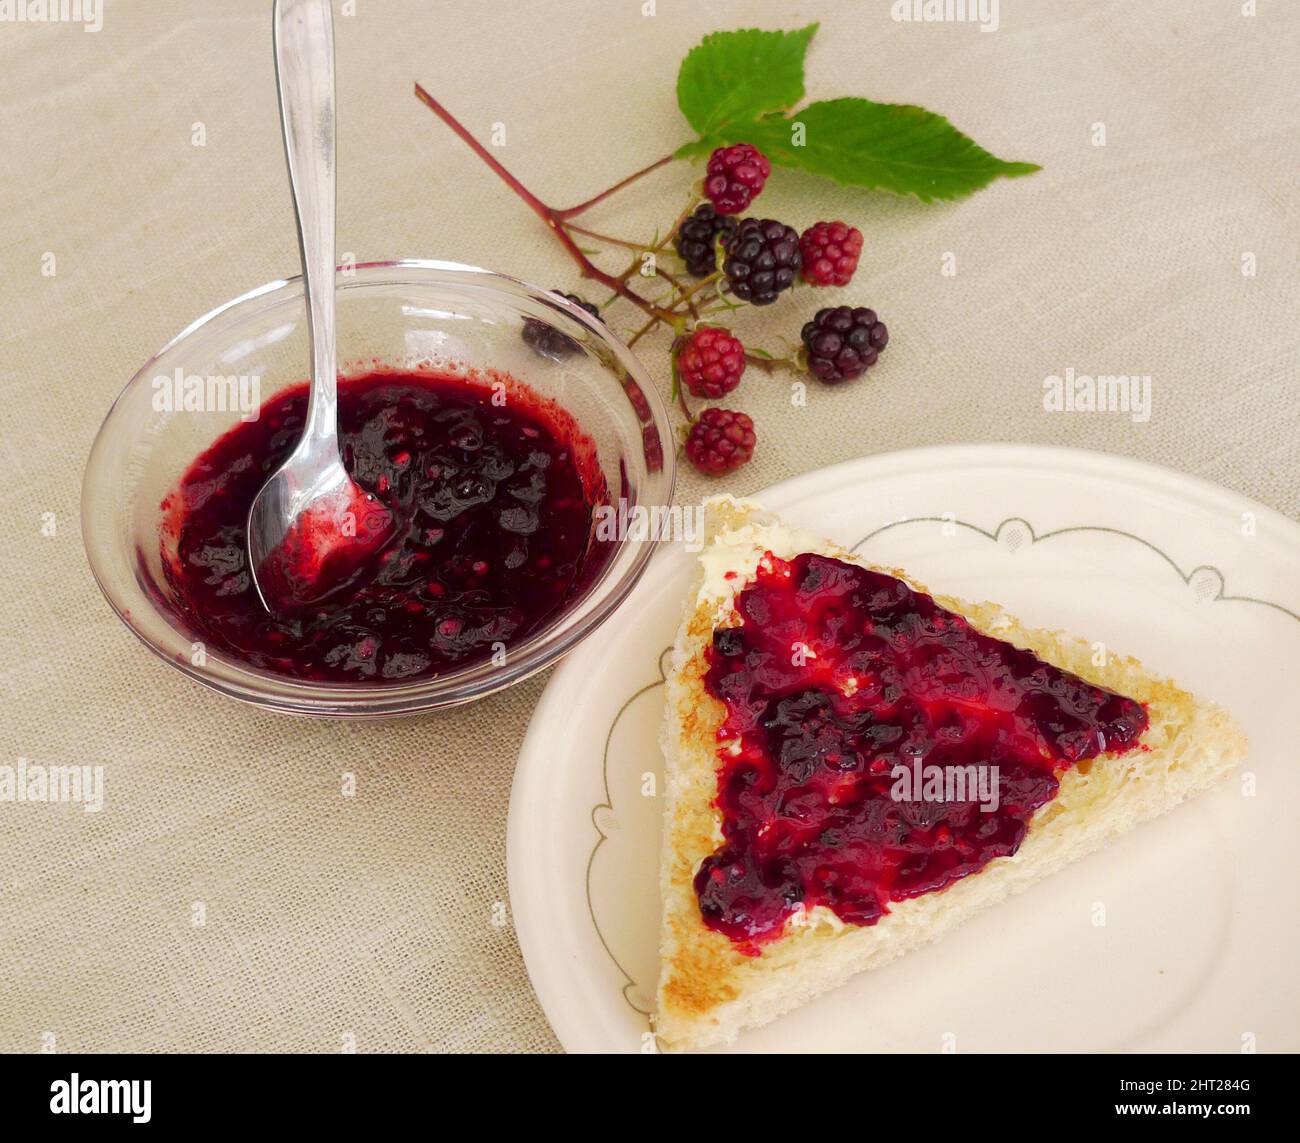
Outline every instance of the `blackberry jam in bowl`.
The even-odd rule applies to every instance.
[[[636,360],[596,317],[557,295],[481,269],[443,262],[406,261],[360,265],[338,279],[339,429],[344,461],[355,481],[398,520],[396,535],[327,598],[307,608],[270,612],[261,604],[248,567],[246,525],[253,497],[299,439],[306,405],[307,326],[301,278],[268,284],[197,320],[144,365],[114,403],[91,449],[82,488],[82,534],[95,580],[120,618],[146,645],[190,677],[233,697],[285,712],[333,716],[396,716],[469,701],[520,681],[563,655],[611,614],[642,574],[654,547],[638,535],[612,538],[597,523],[613,506],[650,513],[671,503],[674,460],[667,411]]]

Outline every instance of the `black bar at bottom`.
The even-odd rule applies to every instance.
[[[478,1110],[492,1122],[506,1108],[535,1121],[588,1121],[599,1104],[608,1109],[611,1130],[671,1103],[678,1123],[681,1109],[698,1109],[707,1122],[736,1124],[738,1118],[761,1131],[764,1114],[789,1128],[811,1112],[838,1114],[889,1104],[927,1126],[984,1121],[1009,1114],[1023,1125],[1037,1111],[1067,1121],[1072,1129],[1126,1121],[1219,1124],[1283,1112],[1285,1095],[1295,1087],[1295,1055],[965,1055],[944,1056],[682,1057],[648,1064],[649,1056],[599,1057],[593,1082],[582,1082],[594,1061],[470,1056],[37,1055],[5,1057],[5,1135],[11,1127],[74,1124],[92,1129],[112,1123],[144,1128],[277,1126],[370,1129],[394,1116],[419,1116],[436,1128],[447,1106]],[[559,1086],[549,1079],[551,1066],[573,1073]],[[477,1072],[472,1087],[454,1084],[464,1071]]]

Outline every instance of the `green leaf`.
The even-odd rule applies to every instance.
[[[732,122],[715,130],[712,139],[698,143],[703,149],[743,141],[759,147],[774,164],[797,169],[848,185],[913,195],[925,202],[962,198],[999,177],[1016,177],[1040,170],[1036,164],[1004,161],[992,155],[938,114],[914,105],[876,103],[860,97],[813,103],[787,116],[769,116],[747,123]]]
[[[803,66],[808,44],[818,27],[815,23],[794,32],[748,29],[710,34],[686,56],[680,68],[677,85],[678,103],[685,117],[701,137],[709,137],[737,123],[749,123],[765,112],[784,111],[794,107],[804,96]]]

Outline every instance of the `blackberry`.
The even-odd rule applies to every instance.
[[[531,317],[524,317],[521,338],[540,355],[558,360],[571,354],[580,348],[577,342],[542,319]],[[552,293],[577,305],[599,321],[600,315],[597,307],[575,295],[552,289]]]
[[[723,657],[734,658],[743,654],[745,649],[743,636],[739,628],[722,628],[714,630],[713,641],[713,646],[716,653]]]
[[[721,215],[740,214],[761,191],[771,172],[770,161],[758,149],[747,143],[738,144],[714,150],[709,159],[704,184],[704,192]]]
[[[800,247],[803,260],[803,276],[805,281],[816,286],[846,286],[857,267],[863,244],[863,236],[859,230],[844,222],[818,222],[804,231],[800,238]]]
[[[741,300],[757,305],[766,305],[774,302],[781,292],[793,285],[802,265],[798,234],[794,229],[775,220],[746,218],[728,240],[723,268],[733,294]]]
[[[746,414],[716,407],[703,409],[691,426],[685,444],[687,458],[701,471],[712,476],[737,468],[748,462],[752,455],[756,439],[752,419]]]
[[[737,387],[745,368],[745,352],[742,343],[726,330],[714,327],[700,327],[683,344],[677,356],[678,373],[682,382],[694,396],[715,401]]]
[[[802,326],[801,336],[807,352],[809,370],[824,383],[835,383],[857,377],[876,362],[878,356],[888,343],[888,333],[884,324],[878,320],[875,312],[869,308],[840,306],[819,310],[811,321]]]
[[[717,213],[710,203],[702,204],[679,226],[675,241],[676,252],[683,261],[689,274],[697,278],[704,278],[713,273],[716,267],[715,243],[720,235],[724,241],[734,233],[738,225],[738,219]]]

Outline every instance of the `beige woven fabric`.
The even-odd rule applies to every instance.
[[[0,457],[0,552],[6,585],[0,596],[0,763],[105,765],[104,811],[0,803],[0,1050],[338,1050],[350,1034],[358,1050],[550,1050],[558,1047],[530,987],[511,927],[492,923],[507,894],[504,833],[514,757],[545,677],[466,710],[382,727],[283,720],[213,696],[153,660],[112,617],[87,573],[77,521],[80,467],[104,410],[142,360],[192,318],[261,282],[295,271],[297,257],[277,124],[267,0],[108,0],[102,30],[0,23]],[[1300,6],[1262,1],[1251,17],[1233,0],[1152,0],[1143,4],[1001,0],[998,30],[891,21],[889,0],[819,0],[809,3],[660,0],[652,17],[636,2],[358,0],[337,22],[340,117],[340,247],[361,259],[432,255],[492,266],[541,283],[574,286],[572,267],[541,225],[410,93],[418,78],[482,137],[505,124],[504,161],[537,192],[562,204],[583,198],[687,139],[672,89],[680,56],[709,29],[823,22],[809,60],[809,97],[862,94],[939,109],[1002,157],[1040,161],[1045,170],[946,207],[894,201],[778,171],[761,202],[764,212],[800,224],[841,216],[862,226],[868,248],[851,297],[880,311],[894,339],[872,377],[791,407],[786,378],[752,376],[743,395],[761,433],[757,459],[727,485],[740,493],[851,456],[931,443],[1013,439],[1084,446],[1150,459],[1218,481],[1294,516],[1300,513],[1295,78]],[[1065,371],[1151,375],[1152,419],[1044,413],[1042,379]],[[591,224],[642,237],[669,221],[693,172],[677,163],[593,214]],[[743,322],[752,339],[776,350],[816,305],[808,294]],[[643,343],[647,361],[666,382],[662,338]],[[356,773],[356,797],[339,795],[343,772]],[[696,499],[705,485],[687,474],[681,495]]]

